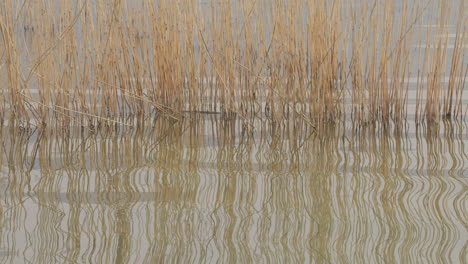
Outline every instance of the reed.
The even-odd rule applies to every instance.
[[[401,122],[408,119],[408,114],[414,114],[416,122],[438,122],[443,118],[462,118],[466,112],[463,105],[464,91],[468,69],[465,55],[468,43],[467,0],[459,0],[454,5],[442,0],[394,1],[372,0],[368,1],[276,0],[207,1],[185,0],[167,1],[138,0],[54,1],[49,0],[29,1],[4,0],[0,5],[0,79],[4,84],[1,89],[0,107],[2,119],[37,124],[66,126],[73,124],[92,126],[107,122],[131,125],[140,120],[157,115],[176,120],[195,117],[195,113],[221,114],[225,119],[238,118],[245,120],[265,119],[278,121],[299,119],[315,126],[324,122],[341,122],[349,119],[357,128],[379,122]]]

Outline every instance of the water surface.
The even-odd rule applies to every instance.
[[[94,131],[84,127],[65,131],[42,131],[10,127],[1,128],[1,146],[0,259],[2,263],[155,263],[168,262],[191,263],[265,263],[466,263],[468,158],[466,123],[461,122],[443,123],[436,127],[369,128],[358,131],[339,126],[313,128],[299,122],[289,123],[258,122],[253,129],[248,129],[238,121],[221,121],[215,116],[196,121],[177,122],[158,119],[153,125],[134,129],[112,127]]]

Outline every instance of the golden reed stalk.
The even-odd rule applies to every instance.
[[[0,5],[0,79],[2,83],[0,102],[1,118],[41,124],[69,124],[92,125],[103,122],[131,125],[135,120],[159,114],[176,120],[199,113],[217,113],[226,118],[285,120],[301,119],[311,124],[342,121],[348,118],[357,126],[380,122],[407,120],[407,114],[414,114],[416,122],[438,122],[442,119],[462,118],[464,114],[463,95],[468,69],[465,56],[467,48],[467,0],[460,0],[454,3],[441,0],[396,1],[370,0],[343,1],[301,0],[232,0],[209,1],[183,0],[139,0],[53,1],[49,0],[29,1],[4,0]]]

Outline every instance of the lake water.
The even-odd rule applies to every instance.
[[[350,111],[343,122],[316,128],[301,119],[280,122],[268,120],[259,110],[259,116],[246,122],[236,119],[226,121],[218,114],[188,115],[181,121],[158,117],[134,128],[112,126],[95,129],[91,127],[50,128],[45,131],[7,121],[0,128],[0,263],[353,263],[467,263],[468,225],[468,126],[465,116],[449,122],[415,125],[415,116],[418,69],[414,61],[408,77],[407,120],[396,126],[391,123],[356,127],[351,122]],[[29,54],[34,38],[26,45],[31,29],[24,26],[29,17],[24,15],[17,26],[18,43],[25,42],[20,58],[28,63],[35,58]],[[447,87],[456,31],[454,15],[447,24],[447,63],[441,85]],[[415,25],[417,33],[433,27],[430,13]],[[428,48],[426,44],[415,42],[410,48],[415,61]],[[6,84],[5,58],[0,59],[0,81]],[[32,98],[39,99],[39,90],[33,82],[27,89]],[[464,114],[468,112],[468,92],[461,99]],[[462,0],[451,2],[455,14]],[[263,110],[265,101],[259,93],[259,104]],[[14,2],[15,10],[20,10],[23,2]],[[202,1],[201,5],[208,10],[210,1]],[[24,63],[24,74],[28,73],[30,64]],[[9,93],[4,86],[0,89],[1,95]],[[343,103],[351,105],[350,98],[344,98]],[[466,68],[468,59],[466,55],[463,60]],[[10,102],[4,101],[6,110]]]
[[[157,118],[152,126],[134,129],[122,128],[102,128],[97,132],[79,128],[68,131],[38,131],[5,127],[0,130],[2,136],[0,217],[1,221],[0,259],[2,263],[158,263],[166,262],[192,263],[261,263],[268,262],[293,263],[466,263],[467,228],[468,140],[467,124],[463,122],[449,122],[434,128],[415,127],[410,123],[401,128],[371,128],[357,132],[344,125],[314,129],[300,122],[286,123],[256,122],[254,130],[243,127],[239,121],[222,121],[214,114],[195,121],[176,122]]]

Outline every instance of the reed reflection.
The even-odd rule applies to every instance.
[[[151,127],[140,127],[135,130],[114,127],[95,131],[82,128],[65,131],[39,131],[2,127],[0,131],[4,151],[0,154],[2,199],[0,204],[1,230],[0,258],[7,263],[25,262],[50,263],[58,262],[129,263],[150,263],[166,261],[189,262],[308,262],[331,263],[354,262],[360,263],[437,261],[443,263],[463,262],[466,231],[467,152],[465,123],[442,123],[436,128],[395,127],[385,134],[377,126],[357,131],[340,125],[311,128],[307,123],[292,122],[286,123],[264,122],[253,123],[254,130],[237,120],[219,121],[214,117],[195,122],[176,122],[159,118]]]

